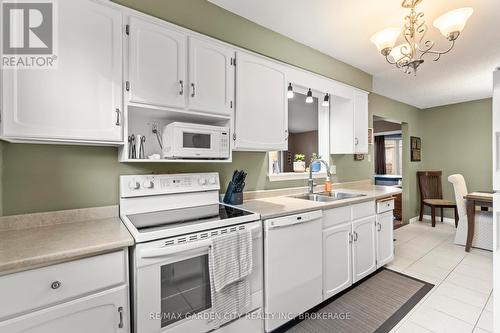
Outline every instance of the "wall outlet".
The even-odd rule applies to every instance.
[[[336,175],[337,172],[336,165],[331,165],[330,168],[330,172],[332,175]]]

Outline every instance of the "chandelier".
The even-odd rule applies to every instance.
[[[416,75],[417,69],[424,61],[423,57],[429,55],[434,57],[433,61],[438,61],[442,55],[451,51],[455,44],[455,42],[464,28],[467,21],[473,12],[473,8],[461,8],[453,10],[444,14],[435,20],[433,24],[450,43],[449,47],[443,51],[434,50],[435,42],[425,38],[428,28],[425,21],[423,12],[418,12],[415,7],[423,0],[403,0],[401,7],[410,9],[410,13],[404,19],[404,24],[402,29],[398,28],[389,28],[381,31],[372,36],[370,40],[375,44],[377,48],[389,63],[401,69],[406,73]],[[405,42],[396,46],[395,45],[400,35],[404,38]]]

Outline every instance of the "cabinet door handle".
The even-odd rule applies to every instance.
[[[380,223],[377,223],[378,228],[377,231],[380,232],[382,227]]]
[[[182,95],[183,95],[184,91],[184,85],[183,80],[180,80],[179,83],[180,89],[179,94]]]
[[[358,241],[358,233],[356,232],[354,232],[354,241]]]
[[[351,233],[349,233],[349,243],[352,243],[353,241],[353,234]]]
[[[359,143],[359,139],[357,138],[355,138],[355,145],[357,146]]]
[[[121,122],[121,112],[119,108],[117,108],[115,109],[116,115],[116,126],[120,126]]]
[[[285,130],[285,141],[287,141],[289,136],[288,131],[289,130]]]
[[[191,83],[192,93],[191,92],[191,97],[194,98],[195,96],[195,84],[193,83]]]
[[[51,289],[54,289],[55,290],[60,288],[62,284],[60,281],[55,281],[51,283]]]
[[[123,319],[123,307],[119,307],[118,309],[119,317],[119,321],[118,328],[123,328],[124,324]]]

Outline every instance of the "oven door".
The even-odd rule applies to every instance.
[[[135,302],[134,319],[135,332],[139,333],[176,332],[207,332],[215,328],[214,322],[210,321],[211,307],[210,278],[208,262],[208,250],[211,243],[209,236],[223,230],[229,230],[231,227],[206,232],[207,238],[178,245],[164,246],[166,242],[170,242],[175,239],[169,239],[136,245],[134,256],[135,274],[133,279],[134,297]],[[260,221],[245,225],[252,230],[253,238],[253,260],[254,266],[250,278],[252,298],[252,304],[246,313],[262,307],[262,234]],[[195,234],[181,236],[186,240],[191,239]]]

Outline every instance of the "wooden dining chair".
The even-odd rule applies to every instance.
[[[444,220],[444,208],[454,208],[455,224],[456,228],[458,224],[458,214],[457,205],[451,201],[443,199],[442,182],[442,171],[419,171],[417,174],[421,200],[419,221],[422,221],[425,206],[429,206],[431,209],[432,227],[435,227],[436,221],[436,208],[440,208],[441,222]]]

